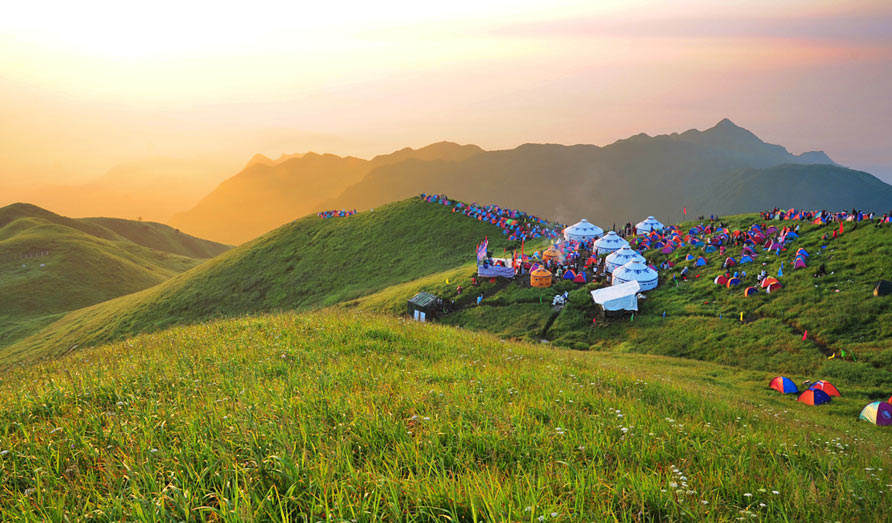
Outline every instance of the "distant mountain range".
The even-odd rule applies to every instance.
[[[773,206],[834,209],[856,207],[883,211],[892,206],[892,187],[869,174],[838,166],[822,150],[793,155],[782,146],[767,143],[725,118],[711,129],[655,136],[639,134],[603,147],[587,145],[526,144],[510,150],[486,151],[476,146],[442,142],[416,150],[408,148],[369,160],[311,153],[273,160],[256,155],[243,171],[227,180],[192,209],[175,216],[171,223],[193,234],[236,245],[312,211],[346,208],[363,210],[422,193],[443,193],[458,199],[516,207],[571,224],[582,217],[608,227],[652,215],[668,221],[680,220],[683,206],[688,208],[688,216],[754,211]]]

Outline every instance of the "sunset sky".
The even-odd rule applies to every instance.
[[[100,176],[116,165],[156,157],[182,158],[207,165],[200,175],[219,180],[235,172],[255,153],[278,154],[312,150],[364,156],[445,140],[478,144],[485,148],[509,148],[525,142],[591,143],[603,145],[638,132],[653,134],[709,127],[726,116],[770,142],[783,144],[795,153],[821,148],[839,163],[892,176],[892,21],[892,2],[882,1],[648,1],[546,2],[525,0],[429,2],[161,2],[18,2],[4,6],[0,27],[0,206],[17,195],[10,187],[39,183],[77,183]]]

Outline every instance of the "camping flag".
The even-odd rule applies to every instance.
[[[683,209],[683,215],[686,216],[686,213],[687,211],[685,206]]]
[[[525,238],[522,238],[521,249],[521,261],[523,262],[525,259],[524,250],[524,246]]]
[[[803,341],[807,340],[807,328],[804,332],[802,339]]]
[[[445,280],[446,284],[449,285],[450,283],[448,277]]]
[[[839,234],[841,235],[844,231],[844,226],[842,221],[840,221],[839,230]]]
[[[485,237],[484,241],[478,246],[477,251],[477,259],[478,263],[482,262],[486,257],[487,250],[488,244],[488,237]]]
[[[783,275],[782,268],[783,270],[783,263],[782,261],[781,265],[778,270],[778,277],[782,277]]]

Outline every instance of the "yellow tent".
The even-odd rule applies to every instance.
[[[551,287],[552,283],[552,273],[543,267],[539,267],[530,273],[530,283],[532,287],[537,287],[544,288]]]

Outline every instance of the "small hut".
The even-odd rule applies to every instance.
[[[442,305],[442,300],[434,295],[426,292],[420,292],[407,301],[408,312],[411,317],[418,321],[424,322],[430,319],[435,318]]]

